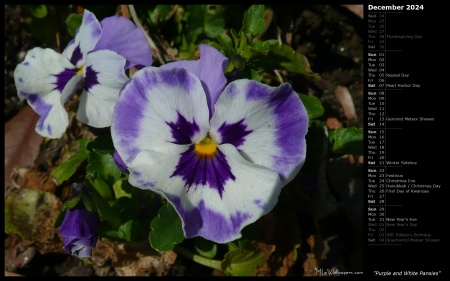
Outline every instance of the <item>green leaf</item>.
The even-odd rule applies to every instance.
[[[179,216],[171,204],[167,203],[161,207],[159,211],[158,216],[153,219],[150,226],[152,230],[149,235],[149,240],[152,247],[156,250],[162,252],[168,251],[172,249],[177,244],[181,243],[185,239],[183,233],[181,220]]]
[[[90,194],[87,194],[83,193],[82,197],[81,197],[83,205],[84,205],[86,209],[90,212],[95,212],[97,211],[97,207],[93,199]]]
[[[204,30],[205,35],[211,38],[216,38],[218,33],[222,32],[225,26],[225,22],[222,16],[220,11],[221,7],[220,5],[206,5],[205,21]]]
[[[116,200],[122,197],[127,197],[131,198],[132,193],[134,188],[128,181],[128,179],[126,176],[125,178],[121,178],[113,184],[113,188]]]
[[[30,5],[30,10],[34,17],[35,16],[37,18],[44,18],[47,14],[47,6],[45,5]]]
[[[274,39],[270,39],[272,40],[261,41],[257,41],[253,46],[253,50],[256,51],[263,53],[266,53],[270,51],[272,47],[278,44],[278,41]]]
[[[194,237],[193,240],[194,246],[197,252],[201,255],[207,258],[211,258],[211,259],[215,257],[217,253],[217,244],[211,241],[205,239],[201,237]]]
[[[299,96],[304,105],[308,115],[308,118],[311,120],[315,118],[317,118],[323,115],[324,113],[324,109],[322,105],[322,103],[320,99],[314,96],[307,95],[303,94],[299,94]]]
[[[125,197],[121,197],[114,202],[113,207],[117,214],[118,213],[122,221],[127,221],[131,219],[136,218],[138,217],[142,207],[139,203],[138,199],[134,198]]]
[[[253,272],[254,268],[264,263],[266,259],[259,250],[254,245],[250,243],[246,243],[245,247],[232,250],[225,254],[224,259],[222,262],[222,270],[228,274],[232,276],[253,276]]]
[[[88,189],[97,207],[97,210],[99,214],[101,221],[106,221],[112,224],[113,226],[118,228],[121,224],[121,221],[119,216],[117,213],[100,194],[96,189],[92,186],[89,186]],[[87,183],[91,184],[92,185],[92,182],[88,179]]]
[[[223,31],[225,24],[224,20],[221,13],[221,5],[187,5],[186,9],[190,12],[187,23],[187,27],[186,31],[189,37],[191,42],[195,42],[198,36],[203,33],[207,36],[211,38],[215,38],[219,32]]]
[[[114,149],[110,135],[109,134],[106,136],[99,137],[93,141],[88,145],[88,149],[92,151],[89,155],[89,163],[86,168],[86,172],[89,176],[93,178],[97,177],[103,179],[104,181],[112,186],[122,175],[122,171],[118,167],[114,160],[113,153]]]
[[[278,65],[283,69],[296,73],[302,74],[306,74],[310,70],[306,66],[303,55],[294,51],[290,45],[284,44],[280,45],[276,44],[277,45],[272,45],[272,51],[275,58],[280,57],[284,59],[278,61]]]
[[[101,196],[107,201],[111,201],[115,199],[114,194],[114,193],[111,186],[101,178],[88,176],[87,178],[90,182],[90,183]]]
[[[148,13],[150,20],[153,23],[151,24],[157,25],[164,20],[167,15],[171,10],[171,5],[156,5],[155,9],[152,11],[148,11]]]
[[[264,30],[265,25],[264,16],[264,12],[265,8],[264,5],[252,5],[249,9],[249,10],[245,12],[243,22],[243,30],[245,34],[251,33],[254,37]]]
[[[119,238],[129,242],[137,241],[141,239],[146,236],[146,231],[148,231],[148,225],[149,221],[148,220],[144,220],[132,219],[133,220],[129,220],[120,226],[118,232],[117,230],[117,235]]]
[[[78,141],[79,147],[79,151],[57,167],[57,168],[52,171],[51,175],[57,182],[59,184],[68,179],[75,173],[79,165],[88,158],[87,146],[90,141],[87,139],[81,139]]]
[[[81,199],[82,197],[82,193],[79,194],[71,197],[64,202],[63,207],[64,209],[68,208],[70,209],[75,207]]]
[[[343,155],[350,154],[358,156],[363,154],[363,128],[347,127],[349,128],[341,128],[334,130],[330,130],[328,139],[329,141],[329,151],[330,157],[339,157]]]
[[[225,56],[230,57],[234,54],[234,48],[232,40],[225,32],[219,32],[217,35],[217,39],[219,43],[223,46],[223,49],[225,53]]]
[[[70,36],[75,37],[76,33],[76,30],[81,26],[82,22],[83,15],[82,14],[70,13],[66,20],[67,29]]]
[[[113,143],[112,140],[111,134],[107,133],[97,137],[89,144],[88,148],[90,151],[94,151],[98,153],[103,154],[109,153],[111,154],[114,152],[115,148]]]

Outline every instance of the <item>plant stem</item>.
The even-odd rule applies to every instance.
[[[193,253],[181,246],[175,244],[174,251],[193,261],[205,266],[212,268],[217,269],[222,271],[221,265],[222,261],[218,260],[209,259]]]

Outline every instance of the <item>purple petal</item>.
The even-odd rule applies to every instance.
[[[192,61],[185,60],[169,63],[160,67],[165,69],[170,68],[177,68],[175,67],[183,68],[195,74],[200,79],[205,90],[210,114],[210,119],[213,115],[215,110],[214,107],[221,93],[226,85],[227,80],[224,74],[224,70],[229,60],[223,54],[213,47],[203,44],[199,46],[200,50],[200,60],[190,60]]]
[[[234,215],[226,216],[212,209],[205,206],[204,200],[201,200],[197,207],[189,211],[185,211],[179,198],[174,197],[169,199],[179,213],[184,223],[184,227],[183,230],[186,238],[192,238],[198,236],[200,236],[218,243],[226,243],[234,240],[240,237],[240,230],[245,221],[251,217],[250,213],[242,212],[238,212]]]
[[[126,165],[123,161],[119,154],[118,154],[116,150],[115,149],[113,156],[116,164],[122,172],[128,173],[129,172]]]
[[[60,228],[60,235],[64,237],[75,237],[78,239],[90,239],[98,235],[99,227],[99,222],[95,214],[90,212],[83,207],[78,207],[71,209],[67,209],[65,216],[62,222]]]
[[[121,16],[114,16],[103,19],[102,22],[101,21],[103,33],[94,50],[101,50],[106,49],[114,51],[126,58],[127,62],[125,66],[126,69],[135,66],[139,68],[146,66],[150,66],[152,63],[152,53],[147,40],[142,30],[135,26],[131,20]]]

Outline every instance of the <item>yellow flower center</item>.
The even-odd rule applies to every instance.
[[[215,142],[208,136],[207,135],[200,143],[196,144],[195,145],[195,151],[199,157],[204,158],[211,158],[215,155],[217,150],[217,146]]]
[[[81,67],[76,73],[76,75],[79,75],[83,73],[83,68]]]

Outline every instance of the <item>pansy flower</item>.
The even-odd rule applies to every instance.
[[[59,233],[63,238],[63,245],[65,250],[71,254],[81,258],[90,257],[92,256],[92,250],[96,245],[98,241],[99,227],[100,222],[97,214],[87,210],[81,200],[80,200],[77,205],[73,208],[66,210],[65,216],[61,224]],[[82,192],[86,193],[86,186],[83,184],[74,183],[72,186],[74,196],[81,196]]]
[[[100,23],[90,11],[84,10],[82,23],[74,38],[60,55],[52,49],[34,48],[28,51],[24,61],[17,66],[14,73],[15,82],[20,100],[27,99],[28,103],[40,116],[35,129],[40,135],[51,138],[60,138],[68,125],[68,115],[63,105],[73,96],[84,77],[84,83],[77,115],[77,120],[97,128],[108,127],[111,123],[112,112],[121,87],[128,79],[124,70],[134,66],[141,68],[152,64],[152,53],[143,32],[128,19],[120,16],[114,16],[106,18]]]
[[[139,188],[152,190],[164,196],[174,207],[181,218],[185,238],[199,236],[218,243],[224,243],[240,238],[242,229],[273,209],[278,199],[281,188],[294,178],[304,163],[306,152],[305,136],[308,128],[307,112],[299,97],[288,83],[273,87],[248,79],[236,80],[227,85],[223,70],[229,60],[213,47],[201,44],[199,60],[174,62],[159,68],[147,67],[138,71],[122,89],[114,110],[111,128],[113,142],[118,154],[130,172],[129,182]]]

